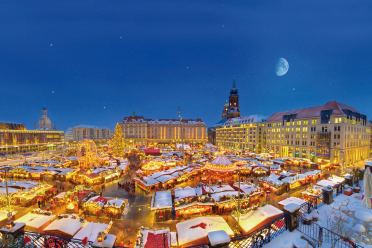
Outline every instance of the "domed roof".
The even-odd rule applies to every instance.
[[[52,122],[48,116],[48,110],[45,108],[43,108],[42,111],[42,115],[40,119],[39,120],[39,129],[44,130],[51,130],[53,129],[53,125]]]
[[[219,165],[230,165],[233,163],[225,156],[222,155],[217,157],[212,161],[211,162],[212,164]]]
[[[225,172],[232,172],[236,170],[237,169],[236,165],[229,160],[226,156],[221,155],[221,156],[216,157],[214,160],[206,164],[205,168],[212,171]]]

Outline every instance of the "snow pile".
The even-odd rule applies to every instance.
[[[331,205],[325,205],[319,209],[319,219],[318,224],[327,228],[334,232],[339,234],[345,237],[349,237],[355,242],[362,245],[364,247],[372,247],[372,210],[365,208],[362,204],[362,194],[353,194],[352,196],[340,195],[336,197]]]

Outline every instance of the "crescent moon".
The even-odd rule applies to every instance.
[[[276,75],[280,77],[286,75],[289,69],[289,65],[288,61],[284,58],[280,58],[277,63],[276,66]]]

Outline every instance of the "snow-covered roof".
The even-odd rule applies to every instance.
[[[271,205],[268,204],[262,207],[261,207],[254,211],[240,216],[239,224],[242,229],[245,233],[249,233],[256,229],[257,228],[263,225],[269,220],[283,214],[283,211]]]
[[[217,231],[213,231],[208,233],[208,239],[211,246],[214,247],[218,246],[223,245],[229,244],[231,241],[231,239],[229,235],[223,230],[219,230]]]
[[[231,118],[221,123],[220,124],[220,125],[225,126],[233,126],[237,125],[253,123],[262,122],[265,118],[264,116],[258,115],[251,115],[242,117]]]
[[[223,155],[216,157],[212,162],[211,160],[211,164],[220,165],[230,165],[233,163],[225,156],[221,156]]]
[[[325,180],[321,180],[317,182],[317,186],[318,185],[322,187],[333,187],[337,185],[338,183],[333,181],[327,180],[323,179]]]
[[[114,198],[116,199],[112,199],[108,200],[106,204],[105,203],[105,207],[113,207],[120,208],[124,205],[126,200],[121,198]]]
[[[221,192],[226,191],[234,191],[234,187],[233,189],[229,184],[224,184],[222,185],[214,185],[210,187],[212,189],[213,193]]]
[[[257,190],[257,186],[255,184],[249,183],[242,183],[241,181],[240,186],[240,190],[244,192],[244,194],[247,194],[248,195]],[[234,182],[234,187],[239,188],[239,184],[237,181],[235,184]]]
[[[176,200],[185,198],[197,196],[196,189],[189,186],[188,186],[184,188],[177,188],[174,190],[175,198]]]
[[[225,231],[229,236],[233,236],[235,234],[230,227],[226,222],[221,216],[206,216],[204,217],[199,217],[177,223],[176,226],[178,237],[178,245],[185,247],[191,244],[195,246],[200,245],[208,245],[208,233],[215,231]]]
[[[87,222],[89,223],[85,223],[83,227],[75,234],[73,238],[78,240],[82,240],[86,237],[87,237],[89,242],[95,242],[97,238],[99,232],[103,232],[108,226],[107,224],[101,223]]]
[[[83,225],[82,224],[78,218],[74,218],[76,219],[69,217],[65,218],[58,219],[54,221],[45,228],[44,231],[49,232],[56,232],[61,233],[68,236],[73,236],[81,229]]]
[[[172,200],[171,191],[158,191],[153,194],[152,204],[151,208],[153,209],[157,209],[172,208]]]
[[[16,222],[18,222],[25,223],[26,227],[30,227],[36,229],[38,229],[47,223],[51,221],[55,218],[55,215],[44,215],[31,213],[27,213],[27,214],[16,220]]]
[[[332,176],[328,178],[328,180],[338,183],[343,183],[345,180],[345,178],[334,175],[332,175]]]
[[[277,186],[282,186],[280,185],[284,184],[284,182],[278,179],[281,177],[275,174],[270,174],[269,176],[263,179],[263,181],[265,181],[269,183]]]
[[[226,196],[229,197],[235,197],[239,195],[238,191],[223,191],[225,192],[220,192],[211,194],[211,196],[216,202],[220,202],[222,197]]]
[[[285,206],[289,204],[294,203],[300,206],[306,202],[305,200],[295,197],[290,197],[288,198],[287,198],[279,202],[280,205]]]

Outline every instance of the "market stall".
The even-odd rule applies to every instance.
[[[176,227],[178,238],[178,243],[179,247],[188,247],[193,246],[208,245],[209,241],[208,234],[215,231],[223,231],[231,237],[235,234],[227,223],[222,217],[218,216],[206,216],[204,217],[199,217],[181,222],[177,223]]]
[[[269,223],[276,218],[277,218],[282,215],[283,215],[283,211],[269,204],[264,206],[245,214],[240,215],[239,220],[239,222],[236,215],[232,216],[238,221],[239,225],[242,230],[244,234],[249,234],[254,232]]]
[[[238,169],[237,165],[230,161],[226,156],[221,155],[217,157],[212,161],[207,163],[206,164],[203,168],[203,177],[207,182],[212,183],[216,183],[220,181],[229,182],[233,182],[235,173]]]
[[[151,210],[155,211],[155,217],[157,221],[162,221],[171,219],[172,215],[172,206],[173,206],[172,202],[172,198],[171,191],[158,191],[153,194],[153,195],[151,203]]]
[[[50,234],[64,237],[71,238],[83,227],[83,223],[82,223],[77,215],[59,215],[57,219],[52,222],[52,223],[45,227],[43,231],[48,234]]]
[[[45,227],[53,221],[56,217],[55,215],[49,214],[43,214],[31,213],[27,213],[27,214],[21,217],[14,222],[18,222],[23,223],[26,225],[26,230],[32,231],[39,232]]]
[[[123,214],[125,208],[128,204],[128,200],[127,199],[115,198],[113,199],[109,199],[104,206],[104,212],[110,217],[120,218]]]
[[[204,214],[208,214],[212,213],[212,211],[214,204],[212,198],[205,194],[203,194],[203,187],[187,187],[183,188],[176,188],[174,191],[174,205],[176,214],[176,218],[187,218],[197,214],[197,215]]]
[[[108,199],[104,197],[100,196],[94,196],[84,203],[83,206],[84,211],[88,214],[97,215],[99,215],[103,213],[103,208],[108,201]]]

